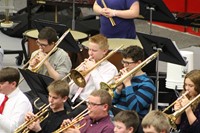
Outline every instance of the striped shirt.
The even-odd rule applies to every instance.
[[[136,76],[131,79],[131,86],[126,86],[128,87],[123,88],[121,94],[119,94],[115,91],[114,93],[113,104],[118,108],[125,110],[135,110],[138,114],[140,117],[144,117],[148,112],[149,110],[150,104],[152,104],[156,88],[152,80],[145,74],[137,76]]]

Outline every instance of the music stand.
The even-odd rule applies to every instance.
[[[158,63],[159,61],[163,61],[176,64],[185,66],[186,64],[185,60],[184,59],[180,53],[177,47],[173,43],[170,39],[167,38],[150,35],[145,34],[137,32],[138,39],[139,39],[143,47],[144,51],[147,56],[149,56],[154,53],[158,51],[159,51],[159,55],[156,60],[156,85],[157,89],[155,97],[155,109],[157,109],[159,88],[159,80]]]
[[[37,31],[39,31],[44,28],[47,27],[51,27],[55,29],[58,34],[58,35],[60,38],[63,34],[68,28],[65,24],[57,23],[56,23],[52,21],[37,19],[38,20],[34,20],[35,27],[39,30]],[[80,52],[80,47],[79,49],[78,43],[73,37],[71,33],[68,33],[66,37],[64,39],[59,45],[59,47],[63,49],[67,52],[72,52],[76,53]]]
[[[175,20],[175,18],[164,3],[163,2],[162,0],[142,0],[138,1],[140,2],[140,14],[145,18],[143,19],[150,20],[150,34],[152,34],[152,20],[157,21],[164,22],[173,23],[177,22]]]
[[[30,88],[33,92],[35,94],[39,97],[41,101],[47,104],[48,104],[48,92],[47,87],[53,80],[53,79],[47,76],[32,72],[29,70],[24,70],[19,68],[20,73],[21,73],[26,81]]]

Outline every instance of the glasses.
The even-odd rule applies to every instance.
[[[103,103],[99,104],[87,101],[86,104],[87,106],[91,105],[89,106],[98,106],[105,105]]]
[[[134,62],[130,62],[122,60],[121,62],[123,65],[127,64],[125,65],[129,65],[136,62],[132,61]]]
[[[46,47],[50,44],[43,44],[41,43],[37,40],[36,42],[38,46],[45,47]]]

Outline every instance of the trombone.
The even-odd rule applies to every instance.
[[[59,39],[56,43],[56,44],[52,50],[51,48],[51,51],[39,62],[36,66],[31,69],[32,72],[37,72],[44,63],[55,50],[56,50],[58,46],[65,37],[70,31],[70,29],[68,29],[68,30],[64,32],[64,33]]]
[[[14,132],[15,133],[28,133],[30,130],[29,131],[28,126],[32,124],[34,122],[39,119],[40,121],[40,123],[45,119],[47,118],[49,114],[47,113],[49,110],[49,108],[50,104],[46,105],[44,105],[40,108],[42,108],[39,112],[35,114],[37,116],[33,118],[28,121],[25,122],[18,127]]]
[[[52,50],[51,48],[51,50],[40,62],[36,65],[34,66],[36,67],[28,68],[28,69],[33,72],[37,72],[41,67],[44,63],[49,57],[57,48],[58,46],[61,42],[66,36],[70,31],[70,29],[68,29],[68,30],[64,32],[64,34],[60,37],[56,43],[56,44]],[[24,69],[25,69],[32,59],[33,60],[35,58],[37,58],[38,54],[42,51],[40,50],[38,50],[38,51],[25,65],[21,68]],[[24,78],[20,80],[19,83],[20,84],[24,79]]]
[[[88,108],[87,108],[83,111],[73,119],[72,120],[69,124],[65,126],[61,126],[60,128],[53,132],[54,133],[62,133],[63,131],[68,129],[71,128],[77,127],[79,129],[85,126],[86,124],[85,122],[84,124],[77,126],[75,126],[76,124],[85,118],[85,116],[89,114]]]
[[[156,52],[150,56],[137,66],[130,71],[125,75],[124,75],[117,80],[113,83],[108,84],[110,83],[101,82],[100,84],[100,88],[105,90],[109,92],[109,93],[113,98],[114,94],[113,89],[117,87],[118,85],[122,84],[125,79],[129,76],[133,74],[134,74],[140,70],[149,63],[153,60],[159,55],[159,51]],[[109,82],[111,81],[113,80],[109,80]]]
[[[76,84],[80,87],[85,87],[86,83],[85,79],[84,77],[88,74],[94,69],[98,66],[104,61],[106,60],[114,54],[125,45],[122,45],[120,46],[116,49],[113,51],[109,52],[109,54],[99,61],[91,68],[88,70],[80,71],[79,73],[78,69],[83,66],[81,65],[80,65],[75,69],[71,70],[71,71],[68,75],[63,78],[64,79],[68,77],[72,77],[71,78],[75,84]]]
[[[161,112],[165,113],[163,112],[165,112],[170,108],[178,101],[180,100],[190,92],[188,91],[187,91],[183,94],[181,95],[183,96],[181,96],[171,104]]]
[[[187,104],[183,107],[172,114],[168,115],[167,113],[166,115],[168,118],[170,124],[172,128],[172,129],[176,129],[177,128],[175,122],[178,117],[187,109],[190,105],[199,100],[200,96],[200,94],[199,94]]]

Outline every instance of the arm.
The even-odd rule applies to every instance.
[[[107,62],[103,62],[100,66],[96,68],[91,72],[91,76],[93,79],[95,87],[98,89],[100,88],[100,82],[106,82],[106,83],[116,75],[117,75],[118,72],[117,71],[116,67],[112,64],[111,63],[106,61]]]
[[[132,85],[130,86],[125,87],[125,88],[122,92],[122,93],[124,97],[121,98],[121,100],[127,102],[128,108],[130,110],[137,110],[135,111],[139,112],[150,105],[153,100],[153,97],[156,89],[152,81],[152,80],[147,78],[143,79],[145,77],[137,79],[132,79]],[[136,82],[139,81],[141,82]]]
[[[6,104],[11,106],[4,108],[5,112],[4,114],[0,115],[0,131],[7,132],[7,133],[11,132],[15,132],[13,131],[24,122],[25,114],[30,111],[32,111],[32,107],[31,107],[30,103],[27,103],[28,101],[27,102],[25,101],[15,102],[20,100],[16,100],[18,99],[22,99],[24,97],[18,97],[20,98],[14,99],[10,101],[9,100],[8,100]],[[11,104],[10,102],[11,102],[13,103]],[[15,105],[12,105],[13,104]]]
[[[137,1],[133,3],[129,9],[125,10],[117,10],[109,8],[102,8],[101,5],[100,7],[96,1],[95,2],[93,6],[93,9],[95,13],[103,15],[107,17],[117,17],[126,19],[130,19],[135,18],[139,16],[139,2]]]
[[[43,64],[45,65],[49,75],[51,77],[55,80],[57,80],[63,78],[66,74],[70,72],[72,66],[71,61],[68,55],[64,50],[60,49],[58,49],[58,52],[54,53],[56,55],[51,55],[54,57],[50,57],[49,60],[48,60]]]

